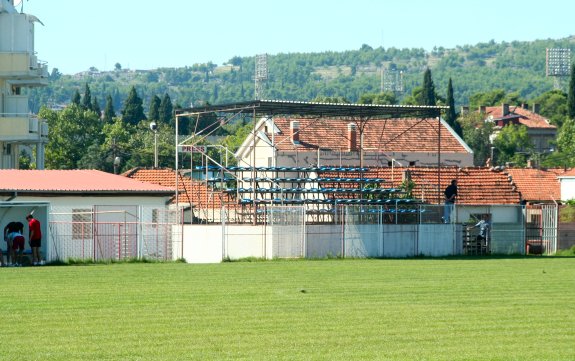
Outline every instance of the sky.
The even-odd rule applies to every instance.
[[[374,48],[422,48],[429,51],[436,47],[451,48],[491,41],[502,42],[565,38],[575,34],[575,27],[571,26],[575,7],[574,0],[481,0],[394,0],[301,0],[279,1],[249,0],[240,1],[212,0],[133,1],[129,0],[72,1],[22,0],[23,9],[25,13],[35,15],[45,25],[35,24],[35,50],[40,60],[48,63],[48,69],[58,68],[61,73],[72,74],[94,67],[102,71],[113,70],[116,63],[121,64],[122,68],[135,70],[190,66],[194,64],[211,62],[220,65],[236,56],[247,57],[259,54],[302,53],[355,50],[366,44]]]

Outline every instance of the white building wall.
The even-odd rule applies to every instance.
[[[565,201],[573,199],[575,199],[575,177],[559,177],[560,182],[561,196],[561,200]]]

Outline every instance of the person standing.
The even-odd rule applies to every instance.
[[[473,228],[478,228],[479,232],[476,238],[477,243],[483,248],[488,249],[489,243],[488,238],[489,240],[489,233],[491,225],[490,222],[490,218],[488,214],[484,214],[481,220],[473,226],[468,228],[469,231]]]
[[[448,187],[445,188],[444,194],[445,198],[444,215],[443,219],[444,223],[451,223],[451,214],[453,210],[457,197],[458,193],[457,180],[453,179]]]
[[[32,214],[28,214],[26,218],[28,222],[29,228],[29,241],[32,252],[32,265],[41,265],[40,254],[41,241],[42,235],[40,222],[34,218]]]

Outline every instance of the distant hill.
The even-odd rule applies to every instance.
[[[452,49],[436,48],[429,52],[419,49],[373,48],[365,44],[358,50],[337,52],[276,54],[268,56],[269,77],[263,98],[268,99],[299,100],[309,101],[319,97],[341,97],[355,103],[363,93],[380,93],[382,82],[381,70],[395,69],[402,74],[404,90],[398,97],[400,101],[422,83],[424,69],[430,67],[437,93],[442,96],[446,95],[448,79],[452,77],[456,106],[467,105],[471,95],[496,89],[501,89],[508,93],[518,93],[521,98],[530,100],[553,88],[554,80],[545,76],[546,48],[570,48],[575,53],[575,37],[556,40],[539,40],[528,42],[492,42],[461,46]],[[90,86],[92,98],[97,97],[103,110],[107,94],[113,97],[115,111],[121,110],[129,89],[134,85],[148,110],[148,103],[153,96],[168,93],[176,105],[187,107],[196,104],[215,104],[251,100],[254,96],[254,57],[233,57],[225,65],[207,64],[195,64],[181,68],[160,68],[152,70],[132,70],[119,68],[115,71],[101,72],[96,69],[73,75],[60,74],[55,68],[51,74],[51,81],[48,87],[31,90],[31,108],[36,111],[43,105],[56,108],[69,103],[75,91],[83,92],[86,82]]]

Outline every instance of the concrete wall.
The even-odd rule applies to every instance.
[[[400,224],[368,225],[358,225],[346,227],[343,234],[341,225],[306,225],[305,258],[347,257],[352,258],[377,258],[381,257],[400,258],[422,255],[431,256],[444,256],[462,254],[461,226],[453,224],[440,224],[404,225]],[[190,263],[216,263],[226,259],[238,259],[251,257],[273,259],[273,241],[277,241],[270,226],[232,225],[224,227],[220,225],[184,225],[184,237],[183,258]]]
[[[305,151],[297,152],[282,151],[277,154],[277,163],[283,166],[297,166],[304,167],[313,164],[334,166],[332,165],[353,165],[358,166],[360,163],[360,153],[356,151],[354,152],[321,151],[309,152]],[[380,166],[387,167],[390,160],[394,159],[404,166],[408,166],[412,161],[418,166],[437,166],[437,152],[393,152],[385,153],[366,150],[363,156],[363,166]],[[441,162],[442,166],[455,166],[466,167],[473,166],[473,154],[469,153],[441,153]]]

